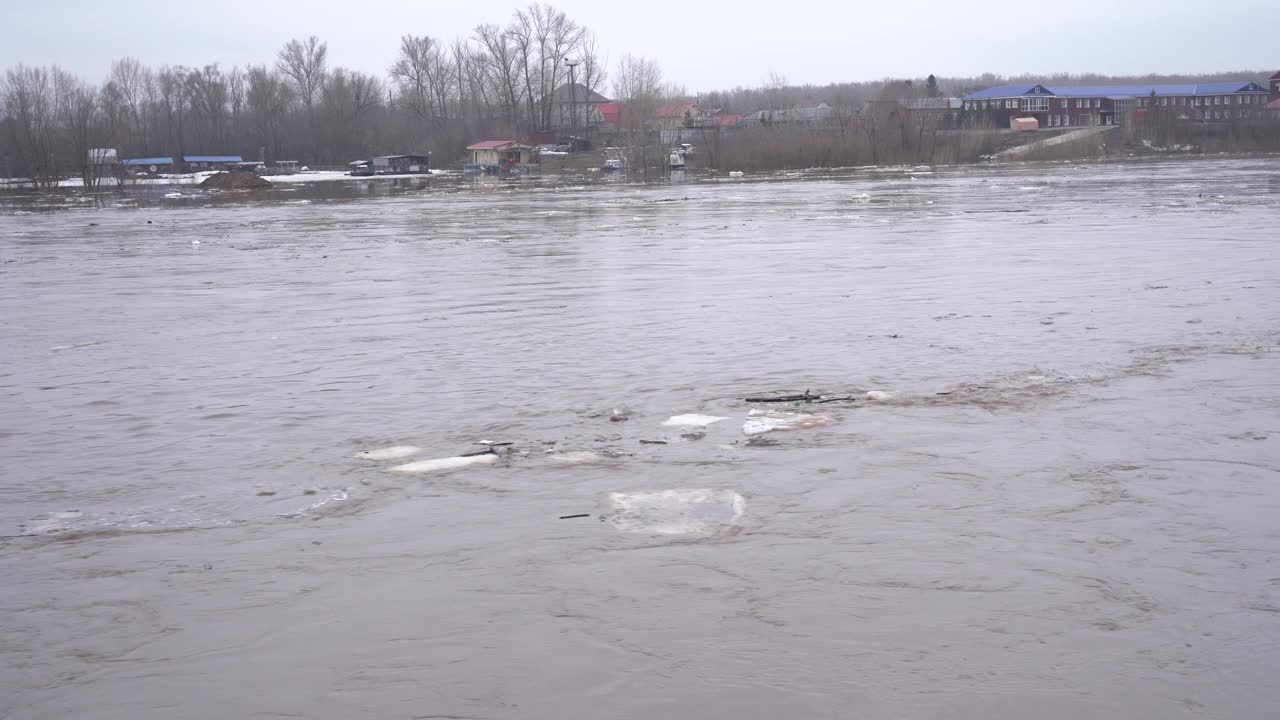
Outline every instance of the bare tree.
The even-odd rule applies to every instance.
[[[486,56],[482,71],[488,81],[497,89],[508,125],[513,128],[517,125],[523,94],[521,90],[521,65],[519,61],[521,51],[516,39],[512,34],[497,25],[478,25],[474,31],[475,37],[484,49]]]
[[[327,78],[322,93],[322,115],[326,124],[326,151],[330,161],[359,152],[362,148],[364,131],[363,118],[381,102],[382,84],[373,76],[337,67]]]
[[[650,139],[646,121],[655,115],[663,96],[661,68],[656,61],[627,54],[620,58],[614,78],[614,95],[616,100],[622,104],[620,122],[630,148],[629,164],[634,167],[638,163],[647,177],[648,171],[648,150]]]
[[[120,118],[124,129],[121,151],[135,152],[146,146],[148,125],[146,121],[147,93],[147,85],[152,82],[151,71],[135,58],[127,57],[112,61],[108,83],[112,88],[116,102],[124,112],[125,117]]]
[[[306,111],[310,134],[312,157],[316,158],[317,148],[315,144],[315,137],[317,133],[315,109],[327,73],[327,45],[313,35],[303,42],[295,39],[289,41],[278,53],[277,69],[293,81],[297,95],[301,100]]]
[[[166,123],[166,152],[170,155],[175,155],[178,161],[185,153],[185,120],[188,104],[187,87],[186,78],[190,72],[181,66],[170,67],[166,66],[161,68],[157,76],[157,85],[160,107]]]
[[[291,99],[289,87],[279,75],[266,66],[250,66],[246,72],[246,108],[252,119],[256,141],[259,147],[268,149],[269,157],[275,159],[281,159],[281,144],[280,133],[283,120]]]
[[[11,128],[13,145],[27,174],[36,186],[42,188],[55,187],[58,181],[58,170],[55,152],[55,139],[56,118],[53,86],[49,71],[42,67],[33,67],[20,64],[6,72],[2,89],[3,105],[7,114],[12,118]]]
[[[598,46],[596,36],[591,31],[584,31],[578,49],[581,84],[591,93],[602,93],[608,78],[608,57],[603,55]]]
[[[435,128],[439,128],[447,112],[447,104],[453,84],[453,71],[438,42],[433,37],[406,35],[401,38],[400,54],[390,69],[390,74],[399,92],[399,99],[402,104]]]
[[[187,75],[187,92],[197,128],[195,135],[197,146],[207,151],[224,152],[226,140],[227,108],[227,85],[216,63],[199,69],[194,69]]]
[[[227,75],[226,86],[230,115],[230,125],[229,134],[233,141],[238,144],[243,137],[243,124],[242,119],[246,104],[246,81],[245,74],[239,66],[233,66],[231,72]]]

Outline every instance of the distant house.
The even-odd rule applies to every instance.
[[[464,170],[471,172],[481,172],[485,174],[503,174],[515,171],[528,170],[535,162],[536,147],[512,140],[490,140],[476,143],[466,148],[470,155],[470,162],[464,165]]]
[[[709,119],[709,115],[695,102],[684,102],[661,106],[656,110],[653,125],[658,132],[660,142],[670,144],[681,142],[692,138],[691,131],[696,128],[703,128],[713,124]]]
[[[963,102],[960,98],[940,97],[910,98],[910,97],[897,98],[878,98],[867,102],[862,115],[878,122],[903,122],[919,128],[954,129],[961,126]]]
[[[1277,72],[1269,78],[1269,98],[1273,101],[1280,99],[1280,72]]]
[[[778,110],[762,110],[743,117],[739,123],[745,126],[770,127],[786,126],[803,127],[812,127],[819,126],[829,123],[834,117],[834,110],[825,102],[816,106]]]
[[[601,106],[611,103],[609,99],[580,83],[560,85],[552,94],[551,102],[552,106],[551,119],[553,128],[561,130],[587,129],[601,124],[605,121]]]
[[[122,160],[120,164],[133,173],[148,173],[173,172],[175,164],[173,158],[169,157],[148,157]]]
[[[725,114],[719,113],[715,117],[717,124],[723,128],[739,126],[744,116],[739,114]]]
[[[630,105],[619,102],[602,103],[597,107],[602,117],[602,125],[608,130],[622,130],[636,127],[634,114]]]
[[[226,155],[221,156],[209,155],[187,155],[182,158],[187,171],[220,170],[234,169],[237,164],[242,162],[242,158],[238,156]]]
[[[371,164],[375,174],[424,174],[429,172],[429,155],[421,154],[400,154],[374,157]]]

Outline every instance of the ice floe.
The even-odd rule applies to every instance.
[[[437,472],[444,472],[459,469],[473,465],[497,463],[498,455],[490,453],[476,455],[449,457],[417,461],[388,468],[392,472],[411,474],[421,474]]]
[[[809,429],[825,426],[833,423],[834,419],[828,416],[812,414],[758,410],[751,410],[743,426],[743,433],[748,436],[756,436],[775,431],[783,431]]]
[[[703,537],[735,530],[745,510],[745,500],[738,492],[722,489],[673,489],[656,492],[638,493],[609,493],[603,520],[622,532],[659,535]]]

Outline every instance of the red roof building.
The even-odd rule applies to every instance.
[[[698,107],[696,102],[685,102],[665,105],[660,107],[656,110],[655,116],[659,118],[683,118],[688,113],[694,110]]]

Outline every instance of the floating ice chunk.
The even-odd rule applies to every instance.
[[[865,397],[869,400],[876,401],[888,401],[894,399],[895,395],[892,393],[884,391],[873,390],[865,393]]]
[[[388,460],[406,457],[416,454],[422,451],[421,447],[405,445],[406,446],[394,446],[361,452],[353,456],[359,459],[376,460]]]
[[[715,423],[728,419],[726,417],[697,414],[682,414],[670,418],[661,424],[665,427],[692,428],[703,428]]]
[[[743,426],[743,433],[748,436],[755,436],[774,431],[809,429],[829,425],[835,421],[829,416],[800,413],[755,410],[751,410]]]
[[[741,171],[730,171],[728,175],[732,178],[740,178],[744,176],[744,173]]]
[[[565,465],[577,465],[598,463],[606,460],[606,457],[598,453],[590,451],[573,451],[553,454],[548,457],[548,460],[555,463]]]
[[[412,474],[419,474],[449,471],[479,464],[492,464],[497,462],[498,456],[492,453],[470,456],[460,456],[418,461],[388,468],[393,472]]]
[[[720,489],[674,489],[648,493],[609,493],[606,503],[607,511],[602,518],[620,531],[634,533],[671,536],[706,536],[733,530],[737,526],[745,508],[745,500],[738,492]]]
[[[176,192],[165,193],[163,197],[169,199],[175,199],[183,197],[182,193]]]

